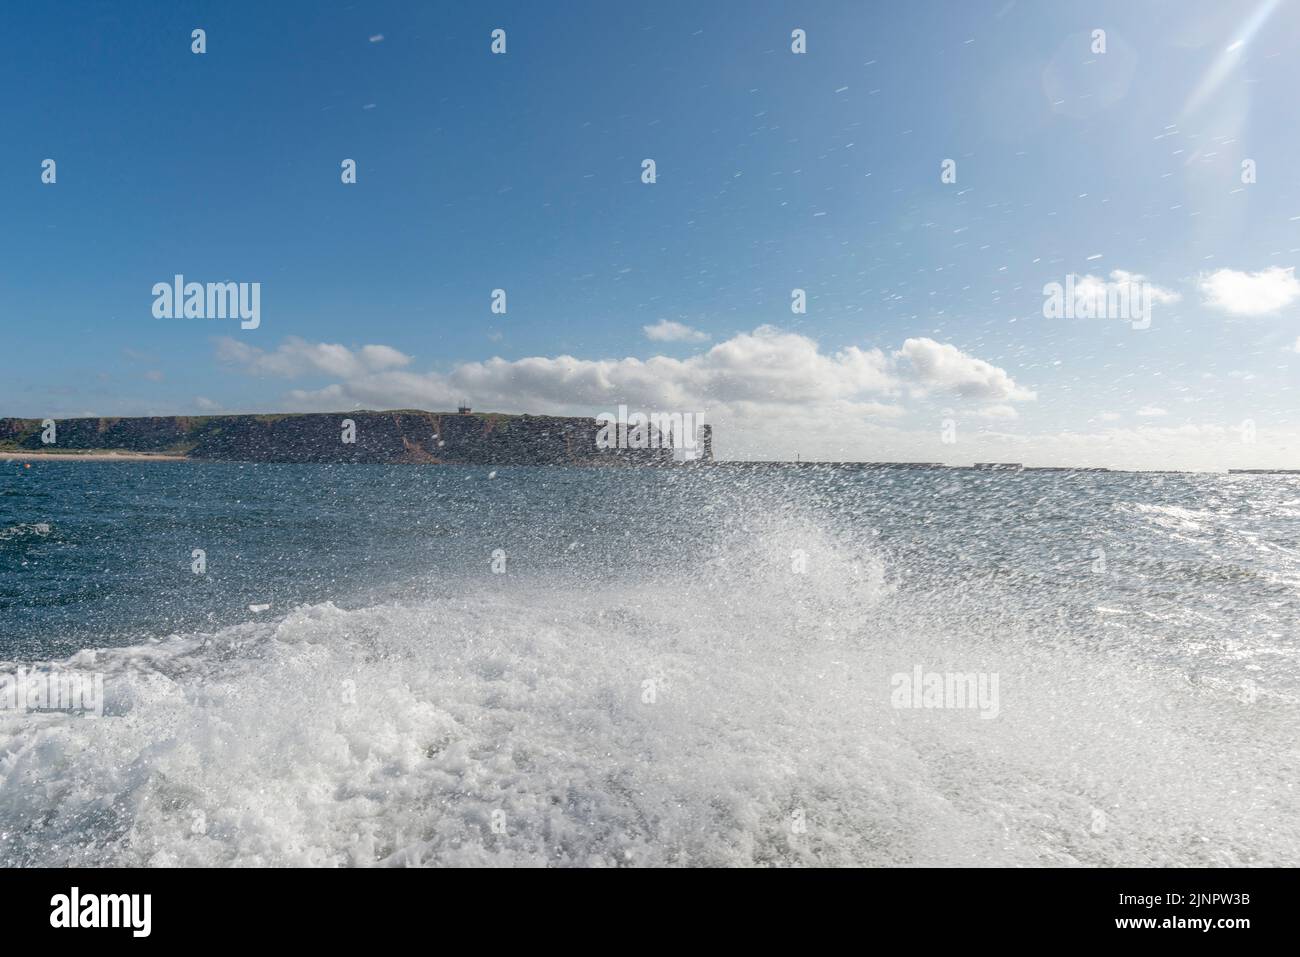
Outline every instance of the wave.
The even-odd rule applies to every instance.
[[[52,530],[50,523],[19,523],[0,529],[0,541],[16,539],[47,537]]]
[[[300,606],[279,617],[130,647],[81,651],[60,666],[105,674],[105,717],[0,712],[0,862],[10,865],[270,866],[1013,865],[1229,865],[1295,863],[1300,837],[1289,787],[1297,769],[1294,707],[1265,696],[1244,700],[1233,688],[1192,681],[1178,671],[1074,646],[1067,625],[1052,633],[1015,596],[917,590],[870,537],[837,535],[789,515],[744,519],[698,566],[608,579],[554,569],[538,581],[507,573],[459,583],[424,581],[393,600],[351,610],[329,602]],[[895,708],[893,680],[919,666],[927,671],[1000,675],[1000,712],[989,720],[970,710]]]

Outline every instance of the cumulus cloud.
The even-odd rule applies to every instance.
[[[964,353],[951,344],[942,344],[928,338],[911,338],[893,355],[911,366],[914,384],[918,391],[943,391],[974,399],[994,401],[1028,401],[1037,398],[1033,391],[1018,386],[1004,370],[985,361]]]
[[[1253,273],[1228,269],[1220,269],[1210,274],[1201,276],[1198,283],[1204,304],[1240,316],[1253,316],[1269,314],[1284,308],[1300,297],[1300,281],[1294,276],[1294,267],[1270,267]]]
[[[1110,316],[1116,311],[1110,304],[1129,303],[1130,309],[1145,304],[1169,304],[1179,302],[1182,296],[1175,291],[1155,284],[1142,274],[1117,269],[1110,271],[1109,280],[1094,275],[1074,276],[1073,290],[1074,302],[1072,314],[1079,315]]]
[[[881,351],[851,347],[825,354],[813,339],[763,326],[684,359],[660,356],[643,359],[582,359],[567,355],[509,360],[500,358],[462,363],[448,372],[415,373],[399,368],[364,368],[359,355],[337,346],[324,351],[305,342],[288,342],[272,354],[222,344],[219,355],[258,370],[290,373],[324,372],[326,362],[353,372],[336,375],[341,381],[320,390],[290,393],[298,400],[312,405],[348,400],[377,407],[408,406],[439,407],[461,395],[473,399],[478,406],[511,411],[599,410],[621,402],[666,408],[722,402],[749,403],[814,403],[845,399],[891,396],[901,388],[891,359]]]
[[[643,326],[644,335],[652,341],[673,342],[681,341],[692,342],[701,342],[706,341],[711,337],[707,334],[681,323],[664,319],[652,325]]]
[[[386,345],[366,345],[356,350],[337,344],[311,343],[296,337],[288,337],[272,353],[228,337],[217,339],[217,357],[221,361],[241,366],[251,374],[291,378],[316,373],[348,379],[403,367],[412,361],[410,357]]]
[[[218,341],[218,359],[257,374],[291,378],[322,374],[341,380],[323,389],[291,393],[303,402],[349,400],[378,407],[400,405],[434,406],[465,395],[481,405],[505,410],[607,407],[610,403],[633,402],[669,408],[718,402],[794,405],[895,397],[905,389],[917,394],[946,393],[991,402],[1030,401],[1036,394],[1017,385],[1008,373],[951,345],[924,338],[908,339],[896,353],[850,346],[829,354],[809,337],[763,325],[682,360],[661,355],[645,359],[582,359],[567,355],[463,362],[448,372],[408,372],[410,357],[388,346],[366,346],[359,350],[289,338],[271,353],[229,338]]]

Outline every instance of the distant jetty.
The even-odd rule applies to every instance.
[[[795,469],[814,469],[837,468],[866,469],[941,469],[948,468],[944,463],[921,462],[880,462],[858,461],[782,460],[738,460],[713,461],[714,466],[736,468],[758,468],[779,467]]]
[[[712,426],[700,425],[689,454],[673,447],[673,435],[649,427],[644,449],[635,442],[600,442],[601,426],[595,419],[472,412],[466,407],[453,414],[410,410],[294,414],[79,418],[51,420],[0,418],[0,452],[101,459],[114,453],[213,461],[300,463],[629,466],[675,466],[712,461]]]
[[[794,469],[897,470],[990,471],[1071,473],[1100,473],[1119,471],[1104,467],[1032,466],[1009,463],[978,463],[971,465],[950,465],[934,462],[877,462],[869,461],[787,460],[725,460],[711,462],[716,467],[741,468],[771,468],[776,467]]]

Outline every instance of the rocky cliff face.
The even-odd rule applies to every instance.
[[[0,419],[0,448],[42,451],[112,450],[182,454],[195,459],[264,462],[333,463],[337,462],[505,465],[673,465],[673,449],[602,449],[597,447],[598,424],[592,419],[543,416],[472,413],[460,414],[404,410],[274,415],[243,415],[64,419],[56,421],[56,443],[44,444],[40,419]],[[704,460],[711,459],[710,426],[703,426]],[[354,423],[354,442],[345,442],[345,419]]]

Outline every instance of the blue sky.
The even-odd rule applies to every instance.
[[[992,3],[903,3],[63,3],[7,5],[2,36],[0,299],[7,334],[0,414],[34,416],[448,406],[458,395],[485,409],[596,414],[618,403],[711,413],[723,456],[970,461],[990,457],[1054,464],[1300,467],[1296,422],[1300,296],[1289,270],[1300,264],[1300,123],[1295,122],[1300,8],[1291,2]],[[1072,275],[1113,282],[1117,271],[1161,290],[1148,330],[1118,320],[1045,319],[1043,285]],[[261,325],[153,317],[151,287],[179,272],[189,280],[261,282]],[[791,289],[807,289],[807,314],[791,314]],[[507,290],[508,314],[490,313],[492,289]],[[507,30],[507,54],[490,54],[492,29]],[[340,183],[342,159],[358,161],[358,183]],[[191,53],[193,28],[207,30],[207,53]],[[642,159],[656,160],[658,182],[641,183]],[[794,28],[807,31],[807,54],[791,53]],[[57,161],[57,183],[41,183],[43,159]],[[956,160],[956,183],[940,182],[942,160]],[[1242,160],[1256,161],[1257,182],[1241,183]],[[1092,53],[1093,30],[1105,29],[1106,52]]]

